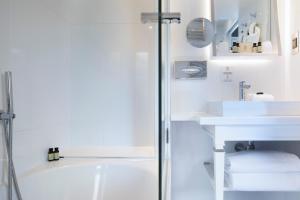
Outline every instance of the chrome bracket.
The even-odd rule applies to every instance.
[[[161,13],[161,15],[160,17],[158,13],[142,13],[141,16],[141,21],[143,24],[150,23],[158,23],[160,18],[163,24],[170,24],[175,23],[180,24],[181,22],[181,13],[177,12],[173,12],[171,13]]]

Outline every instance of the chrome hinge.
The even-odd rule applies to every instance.
[[[167,24],[175,23],[180,24],[181,22],[181,13],[177,12],[172,12],[174,13],[161,13],[160,19],[162,20],[162,23]],[[141,16],[141,22],[145,24],[148,23],[158,23],[159,21],[159,14],[157,13],[142,13]]]

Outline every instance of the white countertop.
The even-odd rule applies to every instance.
[[[242,116],[234,117],[230,116],[223,117],[225,116],[210,115],[206,113],[182,113],[180,114],[176,114],[172,115],[172,121],[178,122],[179,121],[193,121],[197,122],[201,125],[300,125],[300,116],[246,116]]]
[[[200,117],[198,122],[202,125],[300,125],[300,116],[264,116],[244,117],[233,117],[213,116],[202,116],[204,117]]]
[[[173,113],[171,117],[171,121],[176,122],[183,122],[194,121],[198,121],[201,116],[203,116],[207,115],[206,113],[194,112],[187,112],[185,113]]]

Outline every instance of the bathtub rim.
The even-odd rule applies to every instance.
[[[122,166],[129,166],[140,169],[144,170],[151,173],[155,176],[157,176],[158,164],[158,160],[155,158],[134,158],[130,157],[126,158],[125,157],[121,158],[105,157],[101,157],[103,158],[66,158],[62,159],[59,161],[47,162],[36,166],[26,171],[18,176],[19,180],[22,181],[27,178],[34,175],[41,174],[58,170],[61,170],[71,168],[89,167],[93,167],[97,168],[100,164],[109,164]],[[138,164],[139,165],[134,165],[134,164]]]

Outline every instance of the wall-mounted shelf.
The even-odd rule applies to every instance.
[[[213,153],[214,157],[213,162],[205,163],[204,166],[208,174],[209,180],[215,191],[215,200],[224,200],[224,192],[233,191],[240,191],[255,192],[259,191],[270,192],[300,192],[298,188],[288,188],[280,189],[280,187],[275,190],[255,190],[240,190],[233,188],[229,188],[226,183],[225,166],[225,149],[227,142],[246,141],[300,141],[300,116],[270,116],[240,117],[242,116],[234,117],[212,116],[207,115],[199,118],[198,122],[213,141],[214,148]]]

